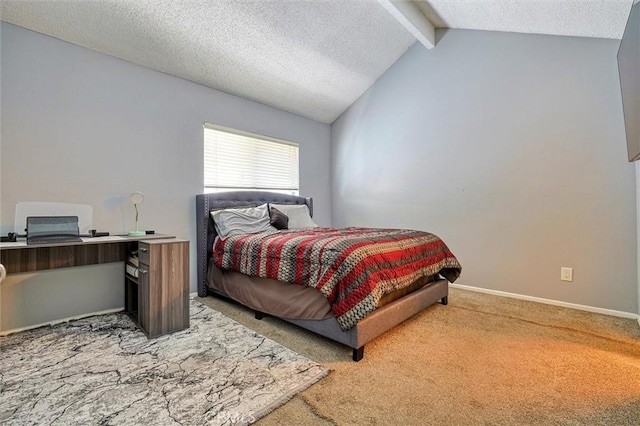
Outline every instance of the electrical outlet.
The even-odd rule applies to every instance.
[[[561,267],[561,280],[564,281],[569,281],[569,282],[573,281],[573,268],[565,267]]]

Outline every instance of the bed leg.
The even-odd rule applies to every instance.
[[[447,305],[448,303],[448,296],[446,296],[442,298],[441,301],[442,305]]]
[[[265,315],[264,313],[259,311],[255,311],[255,315],[254,313],[255,319],[259,320],[263,319]]]
[[[363,358],[364,354],[364,346],[362,346],[356,349],[353,349],[352,353],[352,357],[353,361],[357,362],[361,360]]]

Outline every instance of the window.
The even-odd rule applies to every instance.
[[[299,149],[297,144],[276,139],[209,124],[204,125],[204,192],[211,192],[238,190],[263,190],[298,195],[299,191]]]

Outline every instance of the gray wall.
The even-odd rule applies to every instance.
[[[89,204],[93,206],[95,228],[121,234],[133,227],[133,210],[127,198],[132,191],[142,191],[147,198],[140,209],[140,227],[191,239],[191,291],[196,291],[195,248],[195,195],[203,190],[203,123],[208,122],[297,142],[300,146],[300,194],[314,197],[314,217],[320,225],[330,225],[330,126],[144,68],[2,22],[1,29],[2,120],[0,232],[4,235],[13,229],[15,204],[20,201],[52,201]],[[21,327],[32,320],[26,317],[17,323],[8,316],[8,306],[16,306],[19,300],[29,301],[22,306],[34,313],[26,316],[42,323],[43,318],[31,300],[39,296],[37,284],[66,283],[50,289],[51,294],[61,292],[69,297],[56,300],[50,316],[59,318],[123,306],[121,284],[95,281],[90,268],[83,273],[61,270],[28,275],[29,285],[16,286],[26,278],[14,275],[3,285],[0,318],[0,330]],[[103,302],[96,305],[96,296]],[[104,284],[113,286],[105,291]]]
[[[616,56],[619,41],[462,30],[438,31],[438,45],[430,51],[417,43],[332,125],[332,217],[334,226],[358,225],[408,227],[430,231],[443,238],[460,260],[463,268],[460,284],[634,313],[638,311],[636,232],[636,196],[634,168],[627,160]],[[574,267],[574,282],[560,281],[560,266]]]

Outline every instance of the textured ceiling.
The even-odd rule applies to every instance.
[[[421,0],[417,2],[419,7],[436,28],[455,28],[558,35],[621,39],[633,0]]]
[[[394,62],[416,41],[376,0],[309,1],[297,0],[95,0],[91,1],[73,0],[1,0],[2,20],[143,66],[330,124],[349,106]],[[632,0],[420,0],[415,3],[437,28],[459,28],[594,37],[621,38]]]

